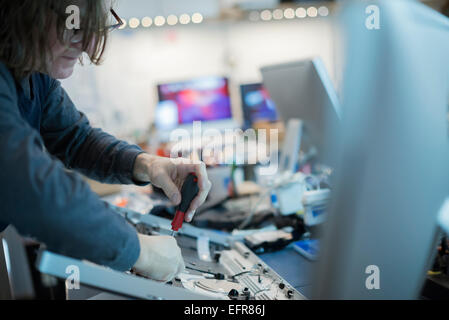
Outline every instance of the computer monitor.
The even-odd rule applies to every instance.
[[[446,65],[449,52],[449,19],[417,1],[372,1],[383,15],[378,29],[364,28],[366,3],[350,0],[340,19],[344,38],[347,44],[343,91],[343,104],[344,112],[341,135],[331,205],[323,231],[320,260],[313,281],[312,298],[325,299],[418,299],[437,246],[437,215],[449,192],[449,141],[447,116],[449,96],[449,70]]]
[[[341,115],[339,101],[335,90],[322,61],[320,58],[315,58],[265,67],[261,69],[263,77],[263,82],[277,107],[278,114],[282,120],[287,121],[291,119],[300,119],[303,123],[303,130],[301,144],[301,150],[307,153],[317,150],[315,159],[322,163],[327,161],[331,146],[327,144],[327,134],[333,128],[337,128],[339,124]]]
[[[242,101],[242,106],[244,117],[244,128],[247,129],[252,127],[254,123],[259,122],[273,122],[278,120],[278,116],[277,112],[276,107],[268,92],[265,88],[262,83],[253,83],[249,84],[245,84],[240,86],[241,95]]]
[[[235,124],[233,119],[229,89],[229,82],[227,78],[223,77],[204,77],[181,82],[177,82],[158,85],[158,89],[159,103],[156,109],[155,125],[160,131],[167,132],[179,128],[191,129],[194,121],[201,121],[204,125],[219,129],[235,128]]]

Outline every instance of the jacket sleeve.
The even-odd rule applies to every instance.
[[[46,244],[49,250],[80,259],[84,259],[119,270],[129,270],[138,258],[140,248],[136,232],[123,218],[113,212],[111,208],[97,197],[79,175],[67,171],[61,161],[53,158],[45,151],[43,142],[38,132],[32,128],[21,118],[17,105],[17,96],[13,78],[3,70],[0,70],[0,199],[2,206],[0,222],[14,225],[22,235],[30,236]],[[79,115],[78,122],[84,118]]]
[[[138,147],[119,140],[99,129],[92,128],[86,116],[77,110],[66,92],[57,80],[53,80],[44,75],[48,84],[48,89],[44,97],[41,127],[41,133],[48,151],[62,161],[67,168],[74,169],[93,179],[106,183],[129,184],[143,185],[133,179],[133,169],[135,160],[143,151]]]

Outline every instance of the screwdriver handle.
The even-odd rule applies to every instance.
[[[185,218],[185,215],[190,206],[192,202],[199,193],[198,180],[197,176],[193,173],[190,173],[187,177],[183,184],[181,191],[181,202],[177,208],[176,207],[176,212],[175,217],[172,222],[172,230],[177,231],[182,228],[183,222]]]
[[[177,231],[181,228],[182,228],[183,222],[185,217],[185,213],[184,213],[180,211],[176,211],[175,217],[172,222],[172,230],[176,232]]]

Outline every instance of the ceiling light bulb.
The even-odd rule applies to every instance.
[[[284,15],[283,10],[281,9],[277,9],[273,11],[273,17],[275,20],[279,20],[283,19]]]
[[[318,10],[314,7],[309,7],[307,10],[307,15],[310,17],[317,17],[318,13]]]
[[[155,25],[159,27],[163,26],[164,25],[166,21],[164,17],[162,16],[157,16],[156,18],[155,16],[154,23]]]
[[[171,26],[173,26],[177,24],[178,22],[178,17],[174,15],[171,15],[167,17],[167,24]]]
[[[302,8],[298,8],[296,11],[296,16],[299,18],[305,18],[307,16],[307,12],[306,9]]]
[[[138,27],[140,24],[140,20],[136,18],[131,18],[129,21],[129,27],[134,29]]]
[[[325,17],[329,15],[329,9],[327,7],[323,6],[318,9],[318,14],[323,17]]]
[[[146,28],[150,27],[151,26],[153,22],[151,18],[149,17],[144,17],[141,22],[142,26]]]
[[[184,25],[190,23],[191,19],[189,15],[187,14],[182,14],[179,19],[180,23]]]
[[[264,21],[268,21],[272,19],[272,15],[271,11],[267,10],[265,10],[261,12],[261,19]]]
[[[293,19],[295,17],[295,13],[294,9],[290,8],[286,9],[285,9],[284,13],[284,17],[287,19]]]
[[[192,22],[198,24],[202,22],[203,21],[203,17],[200,13],[196,13],[192,15]]]

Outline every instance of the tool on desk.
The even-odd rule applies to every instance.
[[[190,206],[193,199],[197,196],[199,191],[198,182],[198,178],[194,173],[190,173],[185,180],[181,190],[181,196],[182,200],[178,207],[176,208],[176,212],[175,217],[172,222],[172,236],[174,236],[177,231],[182,227],[185,215]]]

